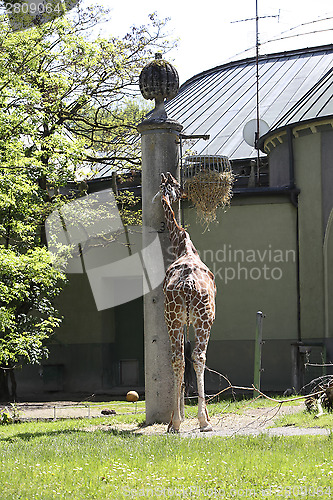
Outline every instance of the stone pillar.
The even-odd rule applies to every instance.
[[[178,136],[183,127],[177,122],[169,119],[157,120],[144,120],[137,128],[141,134],[142,152],[142,199],[143,221],[143,249],[151,242],[151,235],[146,232],[152,230],[158,232],[163,254],[165,270],[173,259],[170,250],[169,234],[166,227],[164,213],[160,198],[152,203],[153,196],[159,191],[162,173],[170,172],[179,181],[179,140]],[[164,296],[161,283],[160,286],[144,296],[144,325],[145,347],[145,381],[146,421],[149,425],[155,422],[164,423],[169,422],[173,406],[173,372],[171,362],[171,354],[168,334],[164,319]],[[177,216],[177,207],[175,206],[175,212]]]
[[[179,181],[179,134],[182,129],[181,124],[168,118],[164,105],[165,99],[170,99],[176,96],[179,86],[179,78],[176,69],[169,63],[162,59],[162,53],[157,53],[154,60],[147,64],[140,73],[139,80],[140,91],[146,100],[155,100],[155,108],[146,120],[139,124],[138,129],[142,137],[142,198],[143,220],[143,249],[151,242],[151,231],[156,231],[159,235],[164,261],[165,270],[174,258],[169,251],[170,246],[169,236],[165,221],[164,212],[159,198],[153,205],[152,200],[159,191],[162,173],[170,172]],[[169,422],[173,407],[173,372],[171,362],[171,353],[168,334],[164,320],[164,297],[162,285],[144,296],[145,371],[146,423],[151,424],[155,422],[164,423]],[[179,217],[179,209],[175,209],[175,215]]]

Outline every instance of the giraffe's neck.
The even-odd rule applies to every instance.
[[[164,211],[167,226],[175,257],[179,257],[183,253],[185,248],[184,243],[186,239],[186,232],[178,223],[176,219],[175,214],[172,208],[168,197],[162,195],[162,203]]]

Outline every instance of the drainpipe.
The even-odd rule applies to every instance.
[[[324,239],[323,249],[324,267],[324,288],[325,310],[325,339],[329,338],[329,305],[328,296],[329,292],[328,289],[329,285],[328,280],[328,237],[332,226],[333,218],[333,209],[329,216],[329,218],[327,223],[326,228]]]
[[[292,130],[289,126],[289,128],[287,128],[288,150],[289,154],[289,184],[291,189],[295,189],[295,181],[294,166],[294,162],[293,141],[293,137]]]
[[[293,137],[292,128],[288,126],[287,130],[287,134],[289,158],[289,179],[290,187],[293,191],[292,192],[291,200],[296,209],[296,264],[297,286],[297,328],[298,342],[301,342],[301,318],[300,295],[300,274],[299,251],[299,219],[298,200],[298,196],[299,192],[296,188],[295,183],[294,154],[293,145]]]
[[[295,187],[295,181],[293,139],[292,127],[287,127],[287,134],[289,157],[289,174],[290,186],[293,190],[294,195],[291,196],[291,200],[296,209],[296,268],[297,290],[297,333],[298,341],[291,344],[292,380],[292,385],[297,392],[299,391],[304,384],[304,354],[301,354],[300,347],[302,343],[301,328],[301,317],[300,294],[300,259],[299,236],[299,220],[298,197],[299,192]]]

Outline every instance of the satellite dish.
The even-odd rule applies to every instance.
[[[250,146],[255,147],[256,134],[257,130],[257,119],[253,119],[246,123],[246,124],[243,129],[243,137],[246,143]],[[259,122],[259,137],[265,134],[269,130],[269,126],[265,121],[260,119]]]

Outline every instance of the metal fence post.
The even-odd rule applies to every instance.
[[[262,367],[261,368],[262,354],[262,348],[263,342],[262,337],[263,319],[265,316],[260,310],[257,313],[256,321],[255,342],[254,365],[254,388],[260,390],[260,386]],[[259,396],[259,392],[255,389],[253,392],[253,397]]]

